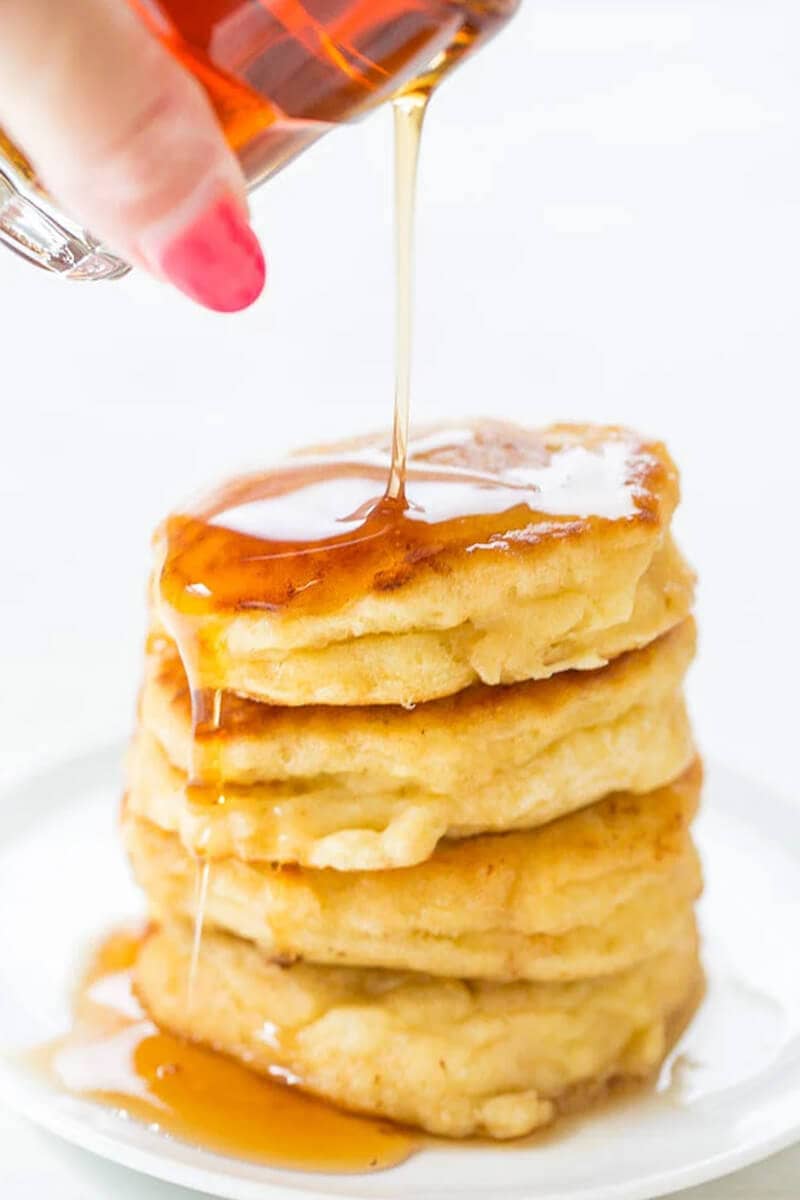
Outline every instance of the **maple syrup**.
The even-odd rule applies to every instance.
[[[391,466],[386,495],[388,499],[402,505],[405,500],[405,478],[407,465],[412,356],[414,251],[414,236],[417,172],[422,129],[430,93],[425,90],[407,92],[394,100],[396,263],[395,267],[396,311],[396,385],[394,411]]]
[[[168,49],[189,69],[206,90],[231,146],[235,149],[252,185],[274,172],[330,128],[353,119],[408,86],[430,90],[448,69],[487,39],[511,17],[520,0],[306,0],[128,0]]]
[[[267,1078],[213,1051],[177,1038],[153,1025],[138,1002],[133,989],[133,973],[143,933],[120,930],[99,946],[76,993],[73,1027],[69,1033],[33,1053],[32,1064],[63,1090],[138,1120],[159,1131],[213,1151],[262,1164],[313,1171],[366,1172],[390,1167],[405,1160],[419,1144],[412,1135],[388,1123],[351,1115],[303,1092],[293,1078]]]
[[[190,1012],[193,1010],[195,986],[202,944],[211,871],[211,860],[197,858],[195,866],[196,877],[195,881],[194,922],[191,957],[187,987],[187,1005]],[[220,798],[219,792],[214,798],[215,802],[219,802]]]
[[[180,641],[183,622],[211,613],[253,610],[322,613],[334,611],[353,598],[398,587],[421,562],[471,555],[524,554],[567,531],[622,519],[653,519],[657,503],[653,493],[659,475],[666,470],[649,448],[622,430],[537,433],[499,422],[481,422],[472,427],[441,429],[411,441],[400,498],[385,494],[392,469],[391,447],[378,437],[321,455],[305,454],[266,471],[233,480],[186,511],[168,518],[163,528],[159,593],[173,631]],[[204,722],[213,723],[210,709]]]

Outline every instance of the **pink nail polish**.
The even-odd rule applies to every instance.
[[[169,243],[159,256],[160,268],[169,281],[190,297],[210,309],[221,312],[234,312],[245,308],[254,302],[262,292],[266,276],[265,260],[258,240],[238,206],[229,197],[219,200]]]

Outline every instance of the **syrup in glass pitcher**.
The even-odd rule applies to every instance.
[[[205,87],[228,140],[240,159],[250,187],[256,187],[325,132],[406,91],[427,95],[446,71],[484,42],[511,17],[520,0],[128,0],[153,32]],[[35,264],[72,279],[114,279],[126,274],[128,265],[56,209],[41,188],[25,155],[0,131],[0,241]]]

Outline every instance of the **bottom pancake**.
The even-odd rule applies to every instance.
[[[626,971],[596,980],[567,983],[475,983],[373,969],[343,968],[300,964],[284,967],[270,961],[250,943],[214,932],[203,939],[189,1005],[187,987],[192,949],[191,927],[180,924],[161,927],[146,940],[136,967],[136,987],[142,1001],[160,1025],[180,1035],[214,1046],[262,1073],[284,1075],[307,1090],[351,1110],[383,1116],[445,1136],[460,1137],[483,1134],[500,1139],[521,1136],[551,1122],[561,1111],[587,1104],[615,1080],[648,1077],[660,1066],[672,1039],[691,1014],[702,990],[696,932],[690,920],[672,948]]]

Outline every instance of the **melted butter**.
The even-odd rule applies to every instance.
[[[412,1153],[418,1142],[397,1127],[345,1113],[307,1095],[278,1071],[275,1079],[266,1078],[225,1057],[161,1031],[150,1021],[133,992],[132,975],[142,935],[128,932],[111,935],[97,951],[76,995],[73,1028],[66,1036],[34,1052],[33,1062],[65,1091],[107,1107],[193,1145],[262,1164],[313,1171],[366,1172],[397,1165]]]

